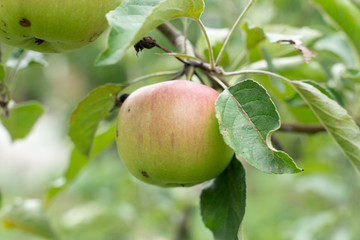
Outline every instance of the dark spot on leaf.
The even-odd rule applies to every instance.
[[[19,22],[20,25],[24,27],[30,27],[31,26],[31,22],[27,19],[26,18],[22,18]]]
[[[129,107],[128,110],[129,113],[131,111]]]
[[[118,137],[119,136],[118,131],[118,129],[116,129],[116,137]]]
[[[4,37],[6,38],[5,39],[10,40],[12,39],[8,37]]]
[[[40,45],[46,41],[42,39],[35,38],[35,44]]]
[[[185,184],[180,184],[180,186],[185,187]]]
[[[144,177],[149,178],[149,176],[147,172],[146,171],[142,171],[141,173]]]
[[[2,19],[2,23],[5,28],[7,25],[5,21],[3,20]]]

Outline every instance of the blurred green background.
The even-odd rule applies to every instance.
[[[69,117],[78,102],[94,87],[110,82],[124,83],[142,75],[162,71],[181,69],[182,65],[174,59],[156,55],[157,49],[144,51],[137,56],[132,48],[116,66],[94,67],[94,61],[106,44],[103,36],[93,44],[80,50],[64,54],[46,55],[47,67],[34,66],[20,71],[17,76],[17,84],[13,96],[17,103],[35,98],[48,108],[27,139],[12,142],[5,129],[0,125],[0,186],[4,205],[12,202],[15,197],[45,199],[47,190],[53,182],[60,179],[67,166],[72,146],[66,134]],[[312,135],[280,132],[275,134],[283,147],[305,171],[295,175],[267,175],[245,164],[247,172],[247,207],[243,225],[245,239],[256,240],[275,240],[284,239],[305,240],[310,239],[353,240],[360,239],[360,186],[358,177],[347,159],[327,133],[319,133]],[[66,190],[62,191],[47,207],[47,214],[64,240],[155,240],[178,239],[201,240],[214,238],[201,221],[199,206],[199,195],[206,184],[189,188],[163,189],[140,182],[132,177],[124,167],[113,145],[88,164]],[[318,36],[307,43],[319,56],[308,65],[302,61],[278,69],[280,73],[292,79],[310,79],[318,82],[332,90],[337,99],[355,119],[360,120],[359,79],[352,81],[339,77],[338,68],[350,68],[352,56],[344,50],[343,55],[324,47],[321,41],[337,34],[338,30],[327,22],[320,11],[311,1],[297,0],[258,0],[248,13],[245,21],[254,26],[276,30],[287,29],[286,24],[298,28],[307,27],[313,29]],[[247,2],[235,0],[205,0],[206,6],[202,19],[208,28],[230,28]],[[293,92],[281,92],[266,78],[255,78],[268,89],[278,107],[283,121],[318,123],[310,111],[303,105],[291,105],[289,97]],[[238,30],[231,42],[227,56],[223,62],[224,68],[230,68],[235,59],[244,51],[244,33]],[[0,240],[33,240],[41,238],[16,230],[8,230],[0,227]],[[279,46],[264,43],[263,47],[274,57],[297,57],[298,52],[278,53]],[[202,41],[198,27],[191,22],[188,36],[201,50]],[[151,34],[162,45],[175,50],[161,34],[154,30]],[[260,59],[244,58],[238,66],[244,70]],[[8,57],[14,49],[3,45],[3,59]],[[181,28],[184,22],[177,20],[172,23]],[[360,1],[354,1],[359,8]]]

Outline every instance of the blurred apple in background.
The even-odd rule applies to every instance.
[[[62,52],[77,49],[87,45],[98,38],[108,25],[105,17],[106,13],[118,6],[121,0],[54,0],[50,1],[46,0],[29,0],[25,1],[19,0],[0,0],[0,41],[9,45],[20,48],[33,50],[41,52]]]

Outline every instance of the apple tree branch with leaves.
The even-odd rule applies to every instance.
[[[58,0],[42,23],[36,22],[37,11],[32,12],[21,8],[19,0],[0,6],[0,42],[18,47],[8,59],[4,59],[0,68],[0,95],[1,123],[7,130],[13,140],[25,138],[46,109],[37,101],[18,102],[12,98],[12,93],[18,84],[16,80],[18,71],[34,64],[47,65],[44,52],[56,53],[80,48],[93,42],[105,30],[106,20],[110,28],[106,37],[107,47],[96,57],[95,66],[101,68],[117,64],[129,53],[141,58],[150,48],[158,52],[152,58],[166,58],[178,61],[180,67],[174,70],[163,66],[164,71],[155,72],[132,79],[126,79],[126,83],[107,83],[92,90],[79,102],[69,118],[68,136],[73,146],[68,166],[64,173],[62,183],[49,188],[43,200],[17,199],[12,203],[2,206],[2,220],[7,227],[19,229],[48,239],[64,239],[46,214],[46,207],[53,203],[93,159],[111,146],[116,141],[121,160],[132,175],[145,182],[164,187],[187,187],[206,182],[200,193],[200,212],[204,225],[212,232],[214,239],[243,239],[243,223],[246,206],[246,168],[254,168],[268,174],[302,174],[306,169],[285,151],[276,133],[314,134],[326,131],[344,154],[358,175],[360,170],[360,115],[356,110],[350,109],[335,87],[315,79],[301,78],[293,79],[282,74],[282,68],[303,65],[305,69],[322,54],[311,49],[316,41],[324,48],[342,56],[341,51],[326,42],[330,37],[340,36],[336,41],[346,44],[351,51],[353,61],[345,61],[348,67],[340,78],[359,89],[360,51],[360,8],[349,0],[309,0],[330,22],[335,29],[343,35],[323,36],[316,31],[309,29],[298,29],[285,33],[252,25],[245,18],[257,4],[257,0],[250,0],[239,13],[232,26],[221,30],[208,27],[202,16],[207,9],[205,0],[160,0],[93,1],[99,11],[87,13],[92,15],[91,19],[84,19],[83,12],[70,10],[88,3],[79,0],[65,4],[70,8],[57,11],[61,6]],[[301,121],[281,121],[284,108],[297,105],[304,107],[316,117],[317,122],[309,124]],[[197,29],[200,34],[197,38],[201,44],[195,44],[190,38],[189,25]],[[62,24],[61,29],[71,26],[67,32],[54,32],[48,24]],[[99,134],[99,128],[105,121],[109,123],[106,130]],[[41,1],[31,1],[35,9],[41,9]],[[240,32],[243,43],[231,41]],[[242,49],[236,54],[229,52],[236,48],[236,44],[242,45]],[[155,32],[162,35],[161,41],[153,36]],[[147,80],[155,80],[156,84],[149,84]],[[164,45],[171,45],[172,50]]]

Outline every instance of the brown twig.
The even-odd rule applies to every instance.
[[[214,79],[211,75],[212,73],[218,76],[223,73],[223,69],[220,67],[216,67],[212,70],[209,63],[205,62],[196,52],[194,47],[190,41],[177,29],[169,23],[164,23],[157,27],[157,28],[177,49],[183,53],[185,53],[190,56],[198,58],[197,60],[187,59],[185,63],[195,68],[201,69],[209,79],[213,86],[220,86]],[[221,79],[224,84],[226,82]]]
[[[170,40],[170,41],[177,49],[183,53],[185,53],[190,56],[196,57],[198,56],[195,51],[195,49],[189,40],[185,38],[185,36],[177,29],[172,25],[169,23],[164,23],[160,25],[157,28],[166,38]]]
[[[8,106],[8,105],[10,101],[10,95],[8,87],[5,84],[5,83],[0,82],[0,111],[2,108],[2,112],[3,116],[8,117],[10,112]],[[1,115],[1,110],[0,113]]]
[[[289,132],[305,133],[310,134],[315,134],[319,132],[323,132],[326,131],[325,127],[321,125],[300,124],[293,123],[282,123],[280,129],[279,129],[280,131]]]
[[[151,49],[155,47],[156,47],[168,53],[172,53],[172,51],[159,44],[158,44],[156,40],[150,36],[145,36],[138,42],[134,45],[135,51],[136,49],[137,54],[144,49]],[[178,57],[175,57],[176,59],[185,64],[188,64],[184,60]]]
[[[187,207],[189,208],[185,209],[183,218],[180,223],[178,227],[177,232],[176,240],[185,240],[189,239],[189,230],[188,232],[189,219],[192,213],[192,207]]]

